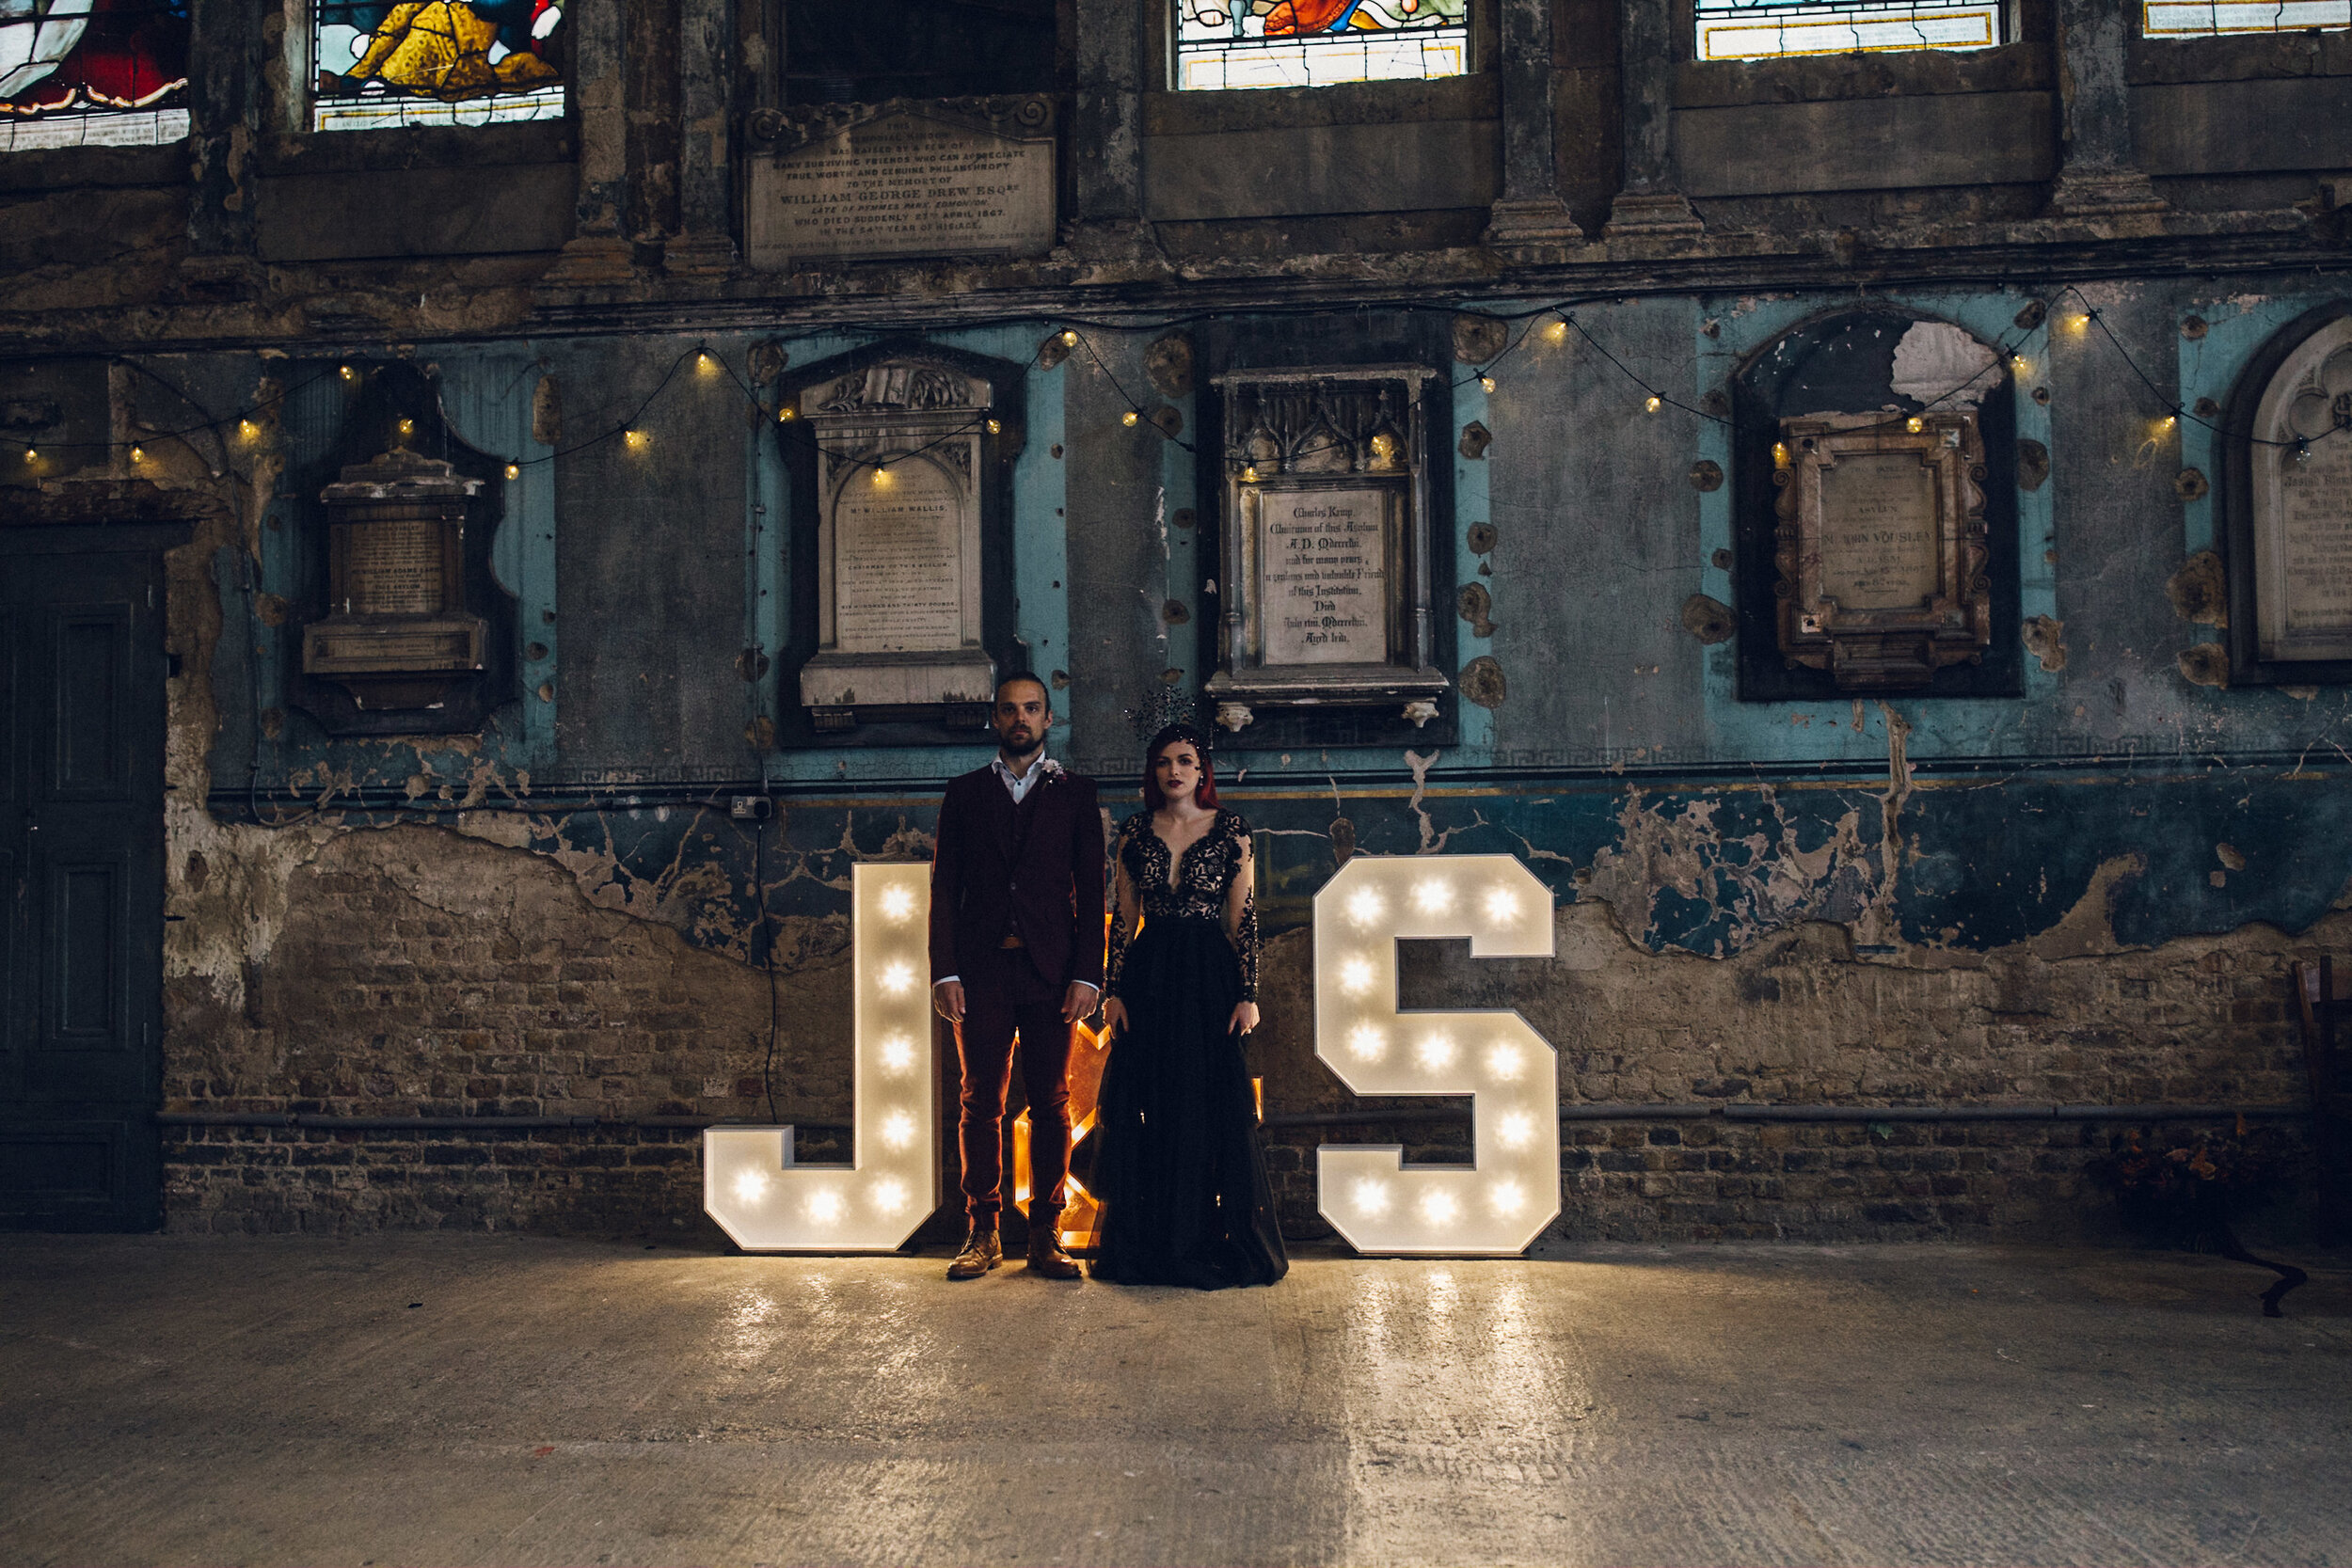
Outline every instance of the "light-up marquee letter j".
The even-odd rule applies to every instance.
[[[901,1245],[936,1205],[938,1177],[927,941],[930,863],[855,863],[852,873],[854,1164],[796,1166],[787,1127],[714,1127],[705,1130],[705,1209],[747,1251],[888,1252]]]
[[[1352,857],[1313,899],[1316,1054],[1359,1095],[1470,1095],[1474,1159],[1470,1166],[1404,1167],[1402,1146],[1323,1146],[1318,1152],[1319,1211],[1359,1252],[1386,1255],[1511,1255],[1524,1250],[1558,1212],[1561,1172],[1556,1053],[1517,1011],[1403,1011],[1399,1006],[1397,942],[1401,939],[1470,939],[1472,957],[1550,957],[1554,951],[1551,892],[1514,856]]]

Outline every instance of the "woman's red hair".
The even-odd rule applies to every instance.
[[[1173,724],[1162,730],[1147,747],[1141,779],[1141,796],[1148,811],[1158,811],[1166,804],[1155,780],[1155,765],[1162,752],[1170,746],[1180,743],[1191,745],[1200,763],[1201,777],[1194,792],[1195,803],[1206,809],[1216,809],[1219,805],[1209,748],[1192,725]]]

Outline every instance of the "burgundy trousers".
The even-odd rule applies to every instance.
[[[1061,1017],[1063,990],[1039,974],[1025,949],[1001,949],[964,964],[965,1017],[956,1028],[961,1079],[960,1127],[962,1190],[973,1227],[993,1228],[1000,1212],[1002,1125],[1017,1034],[1024,1082],[1029,1102],[1032,1214],[1041,1206],[1058,1213],[1064,1203],[1071,1131],[1067,1074],[1075,1029]]]

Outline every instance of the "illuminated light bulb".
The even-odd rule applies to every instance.
[[[913,1069],[915,1063],[915,1049],[913,1040],[905,1035],[895,1035],[885,1038],[881,1047],[881,1060],[885,1070],[894,1074],[902,1074]]]
[[[777,417],[780,422],[789,422],[796,417],[795,410],[787,405],[779,409]]]
[[[37,450],[28,446],[24,451],[24,456],[26,463],[35,463],[38,459]]]
[[[903,1109],[890,1113],[884,1119],[881,1128],[881,1136],[885,1145],[893,1149],[903,1149],[911,1147],[917,1135],[917,1127],[914,1117]]]
[[[1499,1215],[1507,1217],[1518,1213],[1524,1209],[1527,1199],[1526,1190],[1518,1181],[1502,1181],[1489,1189],[1488,1197],[1489,1206]]]
[[[2312,454],[2309,440],[2299,440],[2294,454],[2294,462],[2299,465],[2309,463]]]
[[[1373,964],[1366,958],[1353,957],[1343,961],[1340,971],[1341,987],[1348,995],[1361,995],[1370,990],[1375,981],[1375,974]]]
[[[1536,1128],[1535,1117],[1523,1110],[1505,1114],[1501,1119],[1498,1128],[1498,1135],[1505,1147],[1516,1148],[1526,1147],[1534,1137]]]
[[[1909,433],[1919,434],[1924,428],[1924,420],[1917,416],[1912,416],[1906,421],[1906,428]]]
[[[718,367],[707,351],[698,351],[696,364],[698,372],[706,374],[714,373]]]
[[[2071,329],[2079,332],[2087,330],[2091,321],[2091,317],[2087,313],[2072,315],[2068,320],[2068,324]]]
[[[843,1216],[845,1205],[837,1190],[827,1188],[812,1194],[806,1204],[806,1212],[814,1222],[828,1225],[837,1223]]]
[[[1484,899],[1484,909],[1488,920],[1497,924],[1504,924],[1516,919],[1520,911],[1518,895],[1510,888],[1499,886],[1488,891]]]
[[[1486,1059],[1489,1076],[1500,1082],[1513,1082],[1518,1078],[1524,1067],[1523,1054],[1518,1047],[1506,1041],[1492,1046]]]
[[[1348,1044],[1351,1053],[1359,1060],[1368,1062],[1376,1060],[1385,1053],[1386,1039],[1384,1032],[1372,1023],[1359,1023],[1349,1032]]]
[[[239,419],[238,431],[241,438],[250,441],[258,436],[258,428],[250,419]],[[409,434],[411,421],[404,420],[400,422],[402,436]]]
[[[1550,323],[1543,329],[1546,339],[1555,344],[1565,341],[1567,330],[1565,322],[1563,320]]]
[[[146,457],[143,447],[135,444],[130,450],[130,460],[135,464],[143,463]]]
[[[642,450],[650,439],[644,431],[634,429],[624,430],[624,444],[631,451]]]
[[[887,1179],[876,1183],[869,1201],[876,1212],[886,1216],[898,1215],[905,1211],[909,1201],[909,1191],[905,1183],[895,1179]]]
[[[1347,907],[1349,917],[1359,927],[1369,927],[1378,921],[1384,911],[1384,902],[1374,888],[1367,886],[1359,889],[1351,895]]]
[[[357,380],[357,372],[354,368],[348,365],[339,367],[339,374],[342,379],[347,382]]]
[[[874,470],[872,483],[876,488],[888,488],[895,481],[886,467],[878,466]]]
[[[747,1204],[757,1204],[766,1195],[769,1184],[767,1178],[760,1172],[754,1170],[745,1170],[739,1175],[734,1184],[736,1196],[741,1201]]]
[[[1356,1183],[1352,1195],[1355,1207],[1359,1212],[1369,1217],[1378,1217],[1388,1212],[1391,1201],[1390,1191],[1385,1183],[1366,1179]]]
[[[1416,1047],[1415,1055],[1417,1062],[1424,1071],[1435,1073],[1443,1070],[1455,1060],[1456,1049],[1452,1037],[1438,1033],[1423,1038]]]
[[[1067,347],[1075,347],[1079,340],[1078,335],[1074,330],[1065,329],[1060,335],[1063,344]]]
[[[1371,450],[1375,458],[1385,461],[1393,458],[1396,449],[1395,438],[1384,431],[1373,436],[1370,443]]]
[[[522,469],[518,464],[509,463],[505,467],[504,473],[507,480],[511,482],[518,480],[521,476]]]
[[[1441,914],[1451,908],[1454,895],[1451,884],[1441,879],[1430,878],[1418,882],[1413,891],[1412,899],[1416,908],[1427,914]]]
[[[1130,409],[1121,414],[1121,424],[1126,427],[1133,428],[1139,423],[1141,418],[1137,410]]]
[[[402,418],[397,422],[397,432],[401,436],[405,437],[414,434],[414,420],[407,418]]]
[[[1482,389],[1486,393],[1491,394],[1497,390],[1497,382],[1491,375],[1481,375],[1479,379]]]
[[[1775,443],[1772,450],[1774,465],[1776,468],[1784,468],[1789,466],[1790,458],[1789,450],[1785,443]]]
[[[1259,474],[1254,466],[1246,466],[1243,469],[1241,475],[1242,482],[1246,483],[1256,483],[1259,480]]]
[[[1662,399],[1655,393],[1645,399],[1645,407],[1646,412],[1654,414],[1658,412],[1662,405]]]
[[[986,421],[986,430],[989,435],[993,436],[1001,435],[1003,427],[1000,420],[991,419]]]
[[[895,886],[884,890],[880,900],[880,907],[883,915],[894,923],[903,923],[914,914],[915,904],[914,890],[905,886]]]
[[[884,966],[878,976],[878,983],[884,991],[894,995],[906,994],[914,986],[914,976],[912,965],[904,960],[896,960]]]
[[[1459,1204],[1451,1193],[1441,1190],[1428,1192],[1422,1198],[1419,1206],[1422,1218],[1432,1225],[1445,1225],[1453,1223],[1458,1215]]]

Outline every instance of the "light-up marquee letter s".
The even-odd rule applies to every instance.
[[[711,1217],[746,1251],[894,1251],[935,1208],[937,1176],[928,951],[929,863],[855,864],[852,869],[854,1164],[796,1166],[789,1127],[714,1127],[705,1130],[705,1206]]]
[[[1472,957],[1550,957],[1554,951],[1551,892],[1513,855],[1352,857],[1313,900],[1316,1054],[1358,1095],[1471,1095],[1473,1164],[1405,1169],[1402,1146],[1323,1146],[1318,1152],[1318,1205],[1323,1214],[1359,1252],[1386,1255],[1512,1255],[1527,1247],[1558,1212],[1561,1172],[1556,1052],[1517,1011],[1403,1011],[1399,1006],[1397,942],[1401,939],[1470,939]]]

